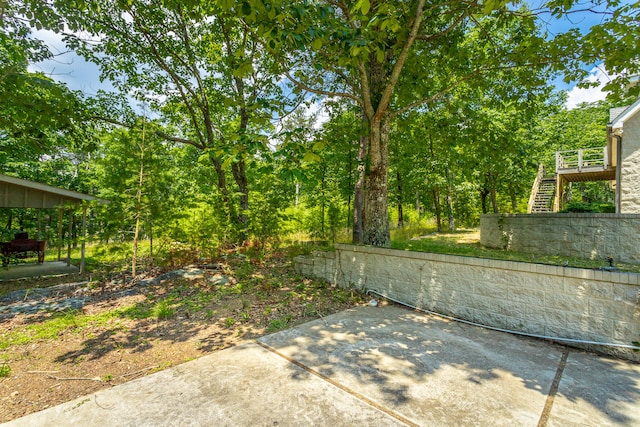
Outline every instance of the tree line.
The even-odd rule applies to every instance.
[[[2,6],[3,32],[0,41],[0,155],[5,173],[97,195],[113,201],[94,222],[103,239],[165,236],[202,245],[267,238],[301,230],[333,239],[341,230],[350,229],[352,242],[389,246],[391,226],[401,226],[420,217],[434,217],[439,230],[477,224],[481,212],[522,212],[539,162],[548,162],[556,150],[603,143],[608,106],[634,98],[634,91],[625,91],[629,75],[638,71],[637,2],[594,2],[591,8],[603,18],[585,34],[575,29],[552,35],[544,20],[583,13],[577,3],[551,0],[535,11],[522,4],[499,1],[270,1],[73,0],[51,1],[6,0]],[[29,65],[52,56],[45,44],[31,36],[33,28],[45,28],[62,34],[68,47],[100,67],[101,77],[112,82],[117,91],[91,97],[71,90],[41,73],[28,72]],[[612,100],[568,111],[563,107],[564,99],[549,82],[560,74],[570,81],[586,77],[585,65],[597,61],[619,76],[608,85]],[[590,198],[607,197],[605,189],[583,190]],[[3,213],[8,223],[18,212]],[[321,109],[322,116],[309,113]]]

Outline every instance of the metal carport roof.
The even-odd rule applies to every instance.
[[[56,208],[71,204],[77,205],[85,201],[90,201],[97,200],[104,203],[104,201],[95,197],[77,192],[59,188],[36,182],[0,174],[0,208],[34,208],[45,209]]]

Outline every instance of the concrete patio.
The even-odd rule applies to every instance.
[[[15,279],[52,276],[78,273],[79,271],[78,267],[71,265],[67,265],[66,261],[47,261],[41,264],[35,263],[36,262],[10,265],[6,267],[0,267],[0,281],[17,280]]]
[[[396,306],[385,306],[352,309],[261,338],[256,341],[232,348],[9,422],[5,426],[99,426],[118,425],[141,426],[382,426],[405,425],[438,426],[640,426],[640,365],[587,353],[541,341],[519,337],[441,319]]]

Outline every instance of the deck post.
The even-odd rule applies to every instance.
[[[563,184],[563,178],[562,176],[558,174],[557,176],[556,183],[556,193],[554,207],[553,211],[556,212],[560,211],[562,207],[561,205],[563,194],[564,185]]]
[[[578,171],[581,171],[583,166],[583,151],[584,150],[580,149],[578,151]]]

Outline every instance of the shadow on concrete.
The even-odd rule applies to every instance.
[[[267,347],[309,370],[304,376],[314,374],[327,378],[359,395],[368,396],[374,403],[392,410],[419,424],[451,425],[452,419],[458,425],[537,425],[542,415],[564,352],[569,352],[571,365],[573,357],[584,353],[542,341],[509,335],[451,321],[393,306],[369,307],[349,311],[259,339]],[[595,420],[601,420],[609,425],[630,425],[640,420],[637,410],[640,405],[640,366],[617,375],[608,372],[630,364],[588,354],[587,359],[595,366],[589,380],[578,387],[560,385],[558,393],[567,401],[567,408],[577,401],[580,412],[588,414],[587,425],[604,425]],[[299,371],[294,369],[291,378],[303,380]],[[578,368],[573,376],[581,377]],[[626,407],[619,402],[631,402]],[[580,363],[583,367],[587,362],[581,359]]]

